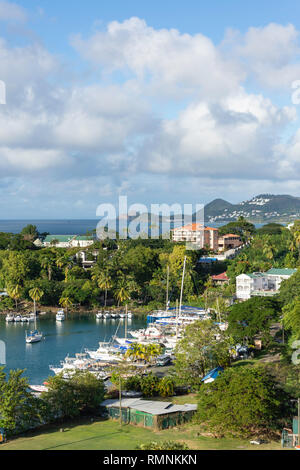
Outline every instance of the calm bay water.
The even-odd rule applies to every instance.
[[[29,325],[18,323],[6,324],[4,316],[0,317],[0,340],[4,341],[6,345],[6,370],[11,369],[26,369],[25,375],[28,377],[31,384],[42,384],[49,375],[54,375],[49,369],[49,365],[59,365],[60,361],[65,359],[68,353],[71,357],[76,353],[83,352],[85,348],[93,349],[97,349],[99,341],[108,341],[114,335],[119,324],[118,337],[124,337],[125,333],[125,320],[97,320],[94,315],[81,315],[69,314],[68,318],[62,323],[56,322],[55,317],[49,315],[42,317],[38,320],[38,327],[46,337],[42,342],[30,345],[25,343],[25,332]],[[146,319],[133,317],[128,323],[128,330],[142,328],[146,325]]]
[[[35,225],[40,233],[49,232],[50,234],[61,235],[69,235],[74,234],[81,235],[85,235],[87,231],[95,230],[99,221],[100,220],[92,219],[85,219],[81,220],[77,219],[71,220],[37,220],[33,219],[31,220],[0,220],[0,232],[19,233],[26,225],[30,224]]]

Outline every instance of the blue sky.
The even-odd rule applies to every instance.
[[[300,196],[298,188],[300,160],[299,104],[293,98],[300,75],[300,4],[294,1],[258,1],[243,3],[239,1],[143,1],[127,0],[95,1],[21,0],[13,2],[0,0],[0,79],[6,84],[6,105],[0,105],[0,187],[2,203],[1,218],[93,218],[100,203],[116,203],[120,195],[127,195],[130,203],[205,203],[218,197],[237,202],[261,193],[288,194]]]

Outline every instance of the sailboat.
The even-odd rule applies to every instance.
[[[36,343],[41,341],[43,337],[43,334],[37,330],[36,317],[37,317],[36,313],[35,302],[34,300],[34,330],[30,331],[29,334],[26,330],[26,343],[29,344]]]

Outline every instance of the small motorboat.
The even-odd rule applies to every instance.
[[[62,309],[58,311],[56,315],[56,321],[57,321],[61,322],[65,320],[65,314],[63,309]]]
[[[5,319],[7,323],[15,322],[14,321],[14,315],[10,314],[7,314]]]
[[[17,324],[18,323],[22,322],[22,318],[21,315],[16,315],[18,316],[15,316],[14,320]]]
[[[96,318],[99,319],[103,319],[103,315],[104,316],[102,312],[100,310],[98,313],[97,311]]]

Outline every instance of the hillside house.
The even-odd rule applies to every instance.
[[[279,292],[281,283],[283,280],[288,279],[298,270],[286,268],[280,269],[273,268],[265,273],[258,272],[250,274],[242,274],[236,277],[236,295],[237,299],[243,300],[247,300],[254,296],[271,296],[275,295]]]

